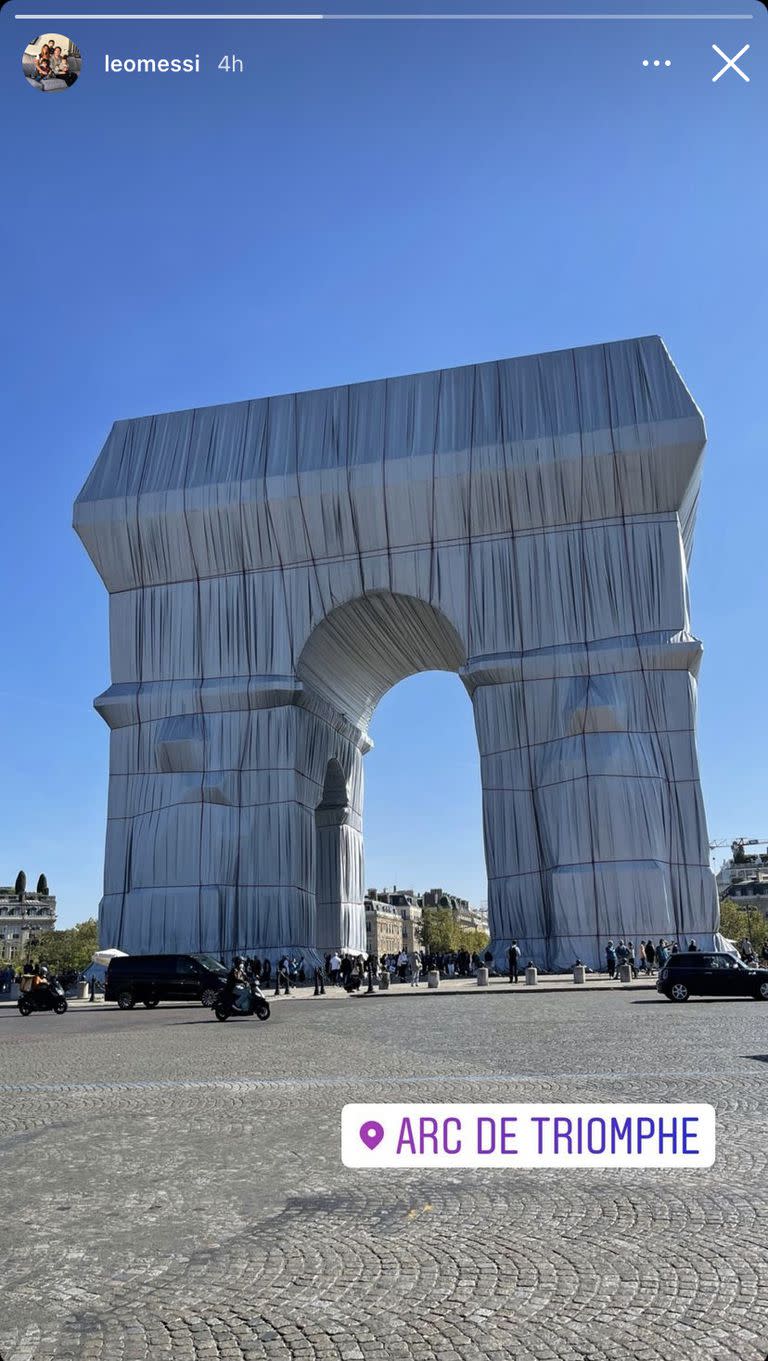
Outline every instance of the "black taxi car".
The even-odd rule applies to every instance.
[[[673,953],[660,971],[656,985],[657,989],[673,1002],[685,1002],[692,996],[747,997],[768,1001],[768,969],[749,967],[734,955],[694,951]]]

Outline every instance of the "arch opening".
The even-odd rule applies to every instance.
[[[359,597],[332,610],[316,627],[303,648],[297,667],[298,677],[364,732],[379,701],[399,680],[422,671],[442,671],[459,672],[466,663],[466,649],[455,627],[440,610],[419,598],[387,591],[380,591]]]
[[[295,672],[309,691],[323,698],[362,735],[367,736],[367,727],[380,700],[402,680],[426,672],[460,673],[467,663],[466,649],[454,624],[436,607],[414,596],[379,590],[354,599],[332,610],[314,629],[303,649]],[[362,756],[368,745],[352,742],[342,754],[335,742],[328,754],[320,799],[314,815],[315,899],[318,950],[325,952],[343,947],[356,953],[366,948],[362,819]],[[342,760],[332,753],[334,745]]]
[[[417,895],[440,884],[476,905],[487,897],[483,828],[481,767],[471,698],[457,676],[445,672],[425,672],[397,684],[382,700],[372,721],[373,750],[365,757],[365,814],[366,888],[394,890],[394,884]],[[405,948],[412,948],[413,926],[403,921]],[[372,937],[388,933],[379,924],[368,919]],[[390,952],[388,944],[378,951]]]

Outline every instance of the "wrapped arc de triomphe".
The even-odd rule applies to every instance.
[[[500,964],[512,936],[542,968],[599,962],[609,937],[713,940],[718,920],[695,745],[696,679],[702,647],[690,629],[687,578],[705,434],[702,417],[658,337],[116,422],[75,507],[75,527],[110,593],[111,685],[95,704],[111,730],[110,783],[101,941],[131,952],[196,950],[228,957],[235,949],[272,958],[283,952],[364,951],[362,811],[367,728],[378,701],[399,680],[422,669],[455,671],[471,696],[479,746],[492,947]]]

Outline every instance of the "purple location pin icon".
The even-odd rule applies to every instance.
[[[360,1128],[360,1137],[364,1144],[371,1150],[375,1149],[381,1141],[385,1132],[383,1126],[378,1122],[371,1120],[367,1120]]]

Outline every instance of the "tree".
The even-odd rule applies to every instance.
[[[469,930],[460,932],[461,936],[460,944],[458,948],[467,950],[471,954],[483,954],[489,945],[490,938],[488,934],[479,930]]]
[[[430,953],[445,953],[453,951],[459,948],[458,940],[460,932],[450,909],[446,908],[424,908],[422,915],[422,939],[424,948]]]
[[[741,905],[732,899],[725,899],[720,905],[720,931],[727,939],[734,940],[737,944],[746,937],[750,940],[758,955],[768,938],[768,925],[761,909],[750,906]]]
[[[40,896],[49,896],[49,890],[47,880],[45,874],[41,874],[38,879],[36,891]]]
[[[17,894],[19,902],[24,902],[27,881],[25,872],[20,869],[15,882],[15,893]]]
[[[422,945],[427,952],[438,954],[464,950],[470,953],[481,953],[488,947],[489,939],[488,934],[475,930],[465,930],[461,928],[452,910],[445,907],[423,908],[422,919]]]
[[[98,924],[96,918],[91,918],[69,929],[44,933],[39,939],[35,954],[41,963],[45,963],[55,973],[61,973],[68,970],[82,971],[91,963],[92,955],[98,948]]]

